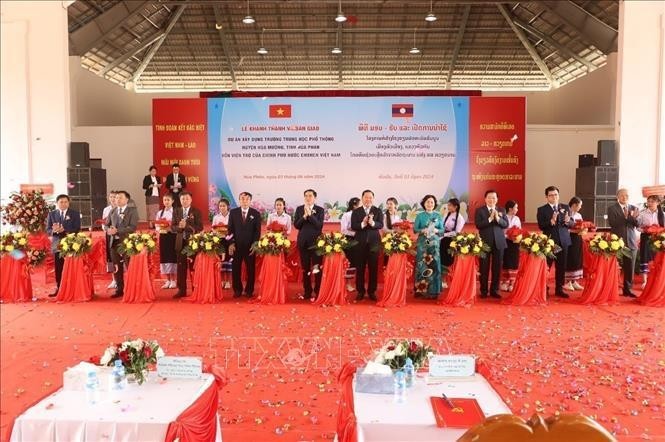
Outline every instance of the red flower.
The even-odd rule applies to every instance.
[[[415,341],[411,341],[409,347],[409,352],[414,353],[419,349],[418,345]]]
[[[125,350],[119,352],[119,356],[121,360],[123,363],[124,364],[129,362],[129,353]]]
[[[100,357],[98,356],[91,356],[88,361],[89,362],[96,365],[100,365]]]
[[[285,226],[281,224],[277,221],[274,221],[268,225],[267,228],[268,231],[277,232],[281,232],[285,231]]]
[[[396,346],[395,345],[391,345],[386,348],[388,349],[386,350],[391,351],[395,350]]]
[[[152,350],[147,344],[143,349],[144,356],[147,358],[150,358],[152,355]]]

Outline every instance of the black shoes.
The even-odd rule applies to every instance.
[[[58,289],[56,289],[56,290],[48,295],[48,297],[56,297],[58,294]]]
[[[182,292],[179,292],[174,295],[173,296],[174,299],[178,299],[181,298],[186,297],[186,293]]]
[[[622,294],[622,296],[633,298],[637,298],[637,296],[629,290],[624,290]]]
[[[364,298],[364,294],[362,293],[358,293],[355,300],[358,301],[362,301]]]
[[[562,290],[559,290],[555,292],[555,296],[558,297],[566,299],[570,298],[570,297],[567,293]]]
[[[498,293],[494,292],[490,294],[490,297],[493,298],[498,299],[502,299],[502,298]]]
[[[119,298],[123,296],[124,294],[124,292],[120,291],[121,292],[115,292],[113,295],[112,294],[110,298]]]
[[[372,294],[374,293],[370,294],[369,295],[369,299],[373,301],[377,301],[377,299],[376,294]]]

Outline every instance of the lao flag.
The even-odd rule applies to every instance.
[[[392,104],[392,117],[410,118],[414,116],[414,109],[413,104]]]
[[[291,118],[292,114],[291,113],[291,105],[282,104],[280,105],[269,105],[269,118]]]

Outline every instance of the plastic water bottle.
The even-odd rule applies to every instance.
[[[127,384],[127,381],[124,367],[121,360],[115,360],[113,369],[110,376],[109,389],[113,392],[119,392],[125,389]]]
[[[409,388],[413,386],[415,370],[415,368],[411,359],[407,357],[405,364],[404,368],[403,368],[405,376],[406,387]]]
[[[95,371],[92,370],[87,373],[87,380],[85,385],[86,397],[87,401],[89,405],[93,405],[98,403],[100,398],[99,391],[99,383],[97,375]]]
[[[406,385],[405,374],[401,369],[395,373],[394,378],[394,403],[406,403]]]

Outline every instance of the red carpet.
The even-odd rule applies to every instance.
[[[338,308],[319,308],[291,299],[283,306],[263,306],[230,300],[230,290],[224,290],[225,302],[215,305],[193,305],[172,301],[173,290],[157,290],[157,303],[145,305],[129,305],[108,298],[105,279],[96,281],[98,298],[87,304],[57,304],[45,301],[47,291],[40,276],[33,277],[38,302],[1,306],[1,380],[0,403],[3,441],[8,437],[8,421],[62,382],[63,369],[102,352],[108,343],[127,337],[157,338],[168,354],[201,355],[208,361],[223,365],[226,353],[230,364],[227,370],[232,382],[222,392],[220,407],[224,442],[255,440],[313,441],[330,440],[334,437],[334,416],[338,395],[334,369],[348,359],[368,355],[372,345],[379,346],[388,337],[399,336],[431,339],[441,352],[474,353],[491,364],[495,386],[515,413],[527,418],[536,410],[547,416],[557,412],[582,412],[594,417],[622,440],[665,440],[665,372],[664,309],[641,307],[623,298],[620,306],[605,308],[579,306],[555,299],[545,308],[515,308],[484,300],[470,309],[446,308],[429,301],[408,299],[406,308],[381,309],[367,301]],[[240,351],[240,363],[224,350],[229,346],[225,336],[233,336]],[[294,298],[297,287],[290,286],[289,297]]]

